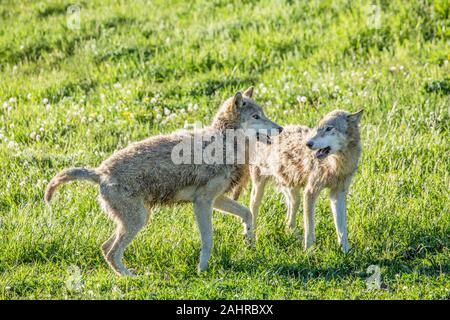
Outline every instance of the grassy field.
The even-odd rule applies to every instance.
[[[231,1],[80,1],[79,29],[75,13],[66,13],[71,1],[22,1],[4,0],[0,2],[0,253],[0,299],[241,299],[450,299],[450,4],[449,0],[407,1]],[[255,100],[265,107],[267,115],[281,124],[299,123],[313,126],[324,113],[337,108],[349,110],[366,109],[362,122],[363,157],[348,200],[349,239],[352,250],[346,255],[339,250],[326,194],[321,196],[316,212],[317,245],[311,254],[304,253],[301,242],[285,232],[283,198],[271,188],[265,198],[260,216],[257,247],[246,248],[238,219],[214,212],[215,243],[209,270],[201,275],[196,274],[200,243],[191,206],[156,209],[148,224],[125,253],[126,264],[140,275],[134,278],[116,278],[104,261],[99,248],[114,228],[97,203],[98,189],[87,183],[75,183],[59,189],[50,212],[43,203],[43,192],[49,179],[61,169],[72,166],[97,166],[102,160],[129,143],[156,134],[175,130],[199,120],[209,124],[221,100],[251,85],[256,87]],[[382,288],[370,290],[365,286],[371,264],[380,267]],[[240,200],[247,205],[250,197],[248,189]]]

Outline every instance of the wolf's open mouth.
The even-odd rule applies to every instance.
[[[326,148],[319,149],[315,154],[315,157],[319,159],[322,159],[326,157],[330,153],[331,149],[330,147],[326,147]]]

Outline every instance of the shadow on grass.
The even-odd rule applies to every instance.
[[[327,280],[342,280],[346,278],[359,278],[364,280],[373,273],[367,271],[370,265],[381,267],[383,276],[387,279],[394,279],[397,274],[412,274],[429,277],[436,277],[450,272],[450,261],[448,257],[449,237],[437,238],[441,230],[436,227],[434,229],[422,230],[410,235],[408,239],[393,251],[386,252],[382,244],[371,248],[367,250],[361,247],[356,247],[346,254],[342,253],[337,246],[333,249],[321,246],[319,241],[318,246],[309,253],[304,253],[298,256],[299,262],[273,262],[274,258],[272,254],[285,250],[280,242],[275,242],[274,252],[259,251],[250,259],[233,260],[228,254],[220,255],[218,263],[224,268],[236,272],[249,273],[262,271],[271,276],[291,277],[303,281],[320,278]],[[287,247],[293,247],[291,242]]]

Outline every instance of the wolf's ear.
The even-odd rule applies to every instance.
[[[354,124],[359,124],[361,118],[364,110],[362,109],[354,113],[350,114],[347,116],[349,121]]]
[[[228,107],[228,112],[233,112],[237,109],[241,107],[242,107],[243,103],[243,98],[241,92],[237,92],[234,96],[229,106]]]
[[[252,86],[250,87],[244,91],[243,95],[246,97],[251,98],[252,98],[254,90],[254,87]]]

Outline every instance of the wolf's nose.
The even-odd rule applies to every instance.
[[[309,140],[306,144],[306,145],[308,148],[312,148],[313,147],[313,143],[310,141]]]
[[[283,127],[279,127],[278,129],[278,133],[281,133],[283,131]]]

